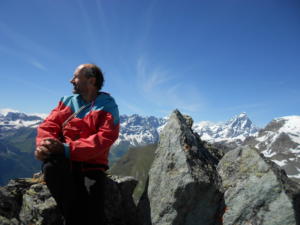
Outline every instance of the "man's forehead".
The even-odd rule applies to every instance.
[[[94,65],[90,64],[82,64],[80,65],[76,68],[75,73],[80,71],[81,69],[86,68],[90,68]]]
[[[79,65],[75,70],[75,72],[79,71],[86,66],[83,64]]]

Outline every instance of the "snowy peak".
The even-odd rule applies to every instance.
[[[281,133],[285,133],[290,136],[290,137],[293,141],[299,143],[300,145],[300,116],[285,116],[287,117],[283,117],[276,120],[278,124],[279,123],[280,123],[284,124],[279,128],[278,132]]]
[[[225,127],[227,127],[228,128],[226,134],[225,134],[227,138],[233,137],[234,138],[239,137],[242,139],[244,139],[240,137],[246,137],[250,135],[252,135],[258,131],[258,129],[254,126],[252,122],[248,117],[246,113],[241,113],[241,114],[232,118],[232,119],[225,123]]]
[[[9,109],[1,109],[0,112],[0,128],[2,131],[24,127],[36,127],[43,119],[42,117],[35,115],[28,115],[24,113],[19,112],[15,110]]]
[[[193,128],[200,135],[201,139],[212,142],[230,142],[239,140],[240,141],[244,141],[245,138],[256,133],[258,129],[252,122],[248,117],[246,113],[242,113],[235,116],[231,119],[224,123],[214,123],[206,121],[195,124]]]
[[[5,109],[0,109],[0,117],[4,117],[9,113],[11,112],[18,113],[19,111],[7,108],[3,108]]]
[[[291,142],[298,144],[300,144],[300,116],[287,116],[285,117],[277,118],[271,121],[264,129],[260,130],[260,131],[255,139],[258,143],[256,146],[257,148],[266,150],[274,152],[275,146],[271,145],[280,137],[285,136],[290,139]],[[265,147],[261,147],[263,142],[266,146]],[[291,149],[284,149],[285,150],[284,151],[288,151]],[[283,150],[283,149],[279,150],[282,152]]]
[[[164,125],[166,122],[166,120],[161,118],[157,118],[153,116],[147,116],[145,117],[135,114],[129,116],[125,115],[121,115],[120,118],[120,134],[117,143],[124,141],[128,142],[131,146],[143,145],[148,144],[156,143],[158,141],[159,137],[159,133],[160,127]]]
[[[300,179],[300,116],[287,116],[285,117],[277,118],[268,123],[264,129],[260,130],[258,134],[245,140],[245,145],[249,145],[255,147],[261,151],[264,155],[264,156],[269,158],[284,169],[291,178],[296,178]]]

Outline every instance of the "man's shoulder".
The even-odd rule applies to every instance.
[[[95,102],[95,105],[101,107],[113,107],[117,106],[117,105],[113,97],[108,93],[104,92],[100,92],[100,93],[97,98]]]
[[[98,96],[95,102],[94,109],[95,110],[101,110],[113,113],[116,111],[118,111],[118,106],[115,101],[113,97],[109,94],[104,92],[101,92]]]
[[[118,124],[119,122],[119,115],[118,106],[115,101],[113,97],[109,94],[104,92],[101,92],[98,96],[95,102],[95,104],[93,108],[94,110],[99,112],[104,111],[111,114],[113,118],[114,122],[114,124]]]

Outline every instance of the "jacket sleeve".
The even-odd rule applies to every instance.
[[[61,124],[62,126],[60,111],[62,107],[63,103],[60,101],[58,105],[55,109],[53,109],[49,116],[41,123],[37,129],[36,146],[38,146],[43,139],[48,138],[53,138],[58,140],[60,139],[61,131]]]
[[[69,141],[69,142],[65,144],[65,152],[68,157],[69,154],[70,159],[76,161],[88,161],[95,158],[107,158],[108,153],[109,149],[118,137],[119,133],[119,122],[118,113],[114,116],[109,112],[99,111],[99,118],[101,118],[97,132],[93,134],[86,138],[81,138],[77,140],[73,141]]]

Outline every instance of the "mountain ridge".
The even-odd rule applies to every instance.
[[[263,154],[285,169],[290,177],[300,180],[300,120],[298,115],[275,118],[263,128],[256,127],[249,118],[246,113],[243,112],[222,123],[216,123],[207,121],[197,122],[193,124],[193,130],[198,133],[202,140],[212,143],[217,147],[223,149],[230,150],[240,146],[249,145],[258,149]],[[110,153],[110,165],[112,165],[126,153],[131,147],[144,146],[157,143],[159,140],[159,133],[167,122],[167,118],[159,118],[152,116],[141,116],[137,114],[131,115],[120,115],[120,122],[121,127],[119,138],[112,147]],[[26,152],[33,157],[34,145],[34,139],[36,132],[36,126],[44,119],[36,115],[29,115],[13,110],[0,110],[0,141],[2,141],[2,145],[9,144],[9,148],[13,147],[19,149],[20,152]],[[5,158],[3,151],[1,158]],[[269,146],[273,146],[271,151]]]

